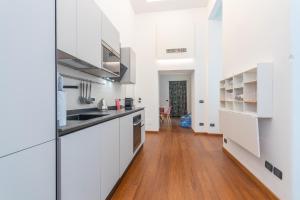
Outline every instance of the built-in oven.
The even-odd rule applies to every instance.
[[[141,139],[142,141],[141,135],[142,123],[142,119],[140,114],[133,117],[133,153],[135,153],[137,149],[141,144]]]
[[[120,63],[121,61],[120,54],[117,52],[112,48],[104,41],[102,41],[102,69],[103,69],[107,71],[112,73],[117,76],[120,76],[120,69],[121,65]]]

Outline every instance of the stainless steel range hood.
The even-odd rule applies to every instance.
[[[112,71],[111,71],[103,67],[99,68],[86,62],[71,55],[60,50],[57,50],[57,60],[59,64],[66,66],[79,71],[83,72],[102,78],[113,78],[120,77],[120,67],[114,63],[102,63],[105,65],[110,65],[109,69],[114,70]],[[112,65],[116,65],[117,66],[112,66]]]

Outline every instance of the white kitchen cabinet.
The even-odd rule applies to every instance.
[[[120,118],[120,175],[121,177],[130,163],[133,157],[133,114]]]
[[[0,81],[1,89],[1,101],[0,108],[1,112],[0,119],[1,123],[0,128],[0,157],[17,152],[48,141],[55,139],[56,132],[55,119],[55,83],[56,79],[55,68],[55,1],[51,0],[32,0],[22,1],[0,0],[0,22],[1,26],[0,49],[1,54],[0,59],[0,71],[1,77]],[[14,191],[18,194],[18,189]],[[3,180],[1,176],[0,182]]]
[[[97,131],[102,134],[101,135],[101,200],[105,200],[117,182],[119,178],[119,117],[118,119],[112,120],[101,124],[101,129]]]
[[[121,63],[128,68],[124,75],[122,79],[121,78],[121,83],[126,84],[135,84],[136,82],[136,55],[132,48],[128,47],[123,47],[125,48],[121,48]]]
[[[87,62],[97,67],[101,67],[101,23],[102,13],[99,7],[94,0],[78,0],[77,29],[77,35],[78,33],[77,42],[77,56],[78,58]]]
[[[118,31],[109,19],[103,13],[102,18],[102,40],[108,45],[115,51],[119,54],[120,54],[120,35]]]
[[[71,55],[76,57],[77,53],[77,0],[57,0],[57,48]]]
[[[145,129],[145,110],[142,110],[141,112],[140,110],[142,122],[141,132],[142,136],[141,135],[142,140],[142,144],[144,144],[146,140]]]
[[[0,199],[3,200],[54,200],[56,199],[56,168],[55,141],[51,141],[41,145],[33,147],[5,157],[0,158]]]
[[[100,124],[68,135],[61,137],[59,146],[60,152],[59,164],[60,166],[60,179],[59,177],[61,192],[60,190],[61,200],[99,200],[101,195],[101,166],[102,162],[101,157],[101,135],[102,129],[105,125]]]

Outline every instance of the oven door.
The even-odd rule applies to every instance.
[[[115,51],[108,45],[103,41],[102,42],[102,69],[104,69],[104,70],[112,73],[117,76],[120,76],[120,70],[121,66],[120,61],[120,54],[119,54]]]
[[[138,122],[133,124],[133,153],[135,153],[137,149],[140,145],[141,143],[141,121]]]

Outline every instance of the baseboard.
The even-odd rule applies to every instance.
[[[193,133],[195,134],[199,134],[209,136],[223,137],[223,134],[217,133],[202,132],[195,132],[193,129]]]
[[[151,134],[155,133],[156,134],[160,132],[158,131],[145,131],[146,134]]]
[[[275,200],[279,200],[279,198],[266,186],[251,172],[238,160],[227,150],[223,147],[223,151],[226,155],[227,156],[244,172],[256,185],[270,198],[268,199]]]

